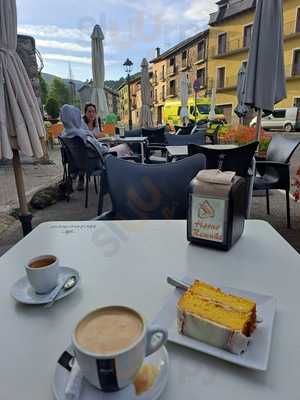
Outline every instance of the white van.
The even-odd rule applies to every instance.
[[[300,111],[296,106],[291,108],[283,108],[274,110],[272,114],[262,117],[262,128],[266,130],[270,130],[274,129],[279,130],[284,130],[285,132],[289,132],[300,129]],[[257,119],[256,117],[251,120],[250,126],[255,128]]]

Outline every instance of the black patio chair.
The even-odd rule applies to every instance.
[[[96,150],[92,143],[88,142],[88,140],[86,145],[83,140],[79,137],[70,138],[66,138],[60,137],[61,142],[67,150],[69,161],[69,174],[76,173],[83,173],[86,179],[85,192],[85,208],[89,207],[88,206],[89,186],[90,178],[93,177],[94,179],[95,192],[98,193],[97,181],[97,177],[102,178],[104,171],[104,157],[101,152]],[[101,213],[102,209],[98,211]],[[101,191],[101,185],[100,188]]]
[[[175,125],[174,127],[175,129],[176,135],[190,135],[194,127],[194,124],[190,124],[186,126],[179,126]]]
[[[216,145],[214,144],[219,144],[219,131],[222,125],[220,124],[218,124],[212,133],[206,133],[206,139],[208,139],[209,140],[211,144]]]
[[[293,154],[299,145],[300,144],[300,140],[291,139],[278,135],[274,135],[268,147],[266,158],[265,160],[257,159],[256,163],[257,171],[260,176],[255,176],[254,190],[265,190],[266,194],[266,198],[267,214],[270,214],[269,190],[276,189],[285,190],[286,196],[287,228],[291,228],[290,213],[290,201],[289,197],[290,191],[290,166],[289,162]]]
[[[235,171],[237,175],[246,178],[247,192],[246,191],[247,200],[245,206],[245,215],[249,216],[253,179],[253,175],[254,171],[251,170],[255,153],[258,146],[259,142],[255,141],[243,146],[229,149],[215,149],[210,147],[198,146],[192,144],[188,146],[188,151],[189,157],[200,153],[206,156],[207,169],[219,169],[223,171]]]
[[[199,131],[189,135],[176,135],[167,133],[165,136],[166,136],[166,141],[168,146],[186,146],[191,144],[200,145],[204,144],[205,142],[205,131],[200,128]]]
[[[105,220],[124,219],[124,220],[147,219],[186,219],[187,211],[187,197],[189,183],[199,171],[205,168],[205,156],[201,155],[197,155],[174,163],[158,164],[154,165],[132,163],[109,156],[105,160],[106,174],[108,189],[112,202],[112,210],[95,219]]]
[[[73,191],[72,181],[70,167],[71,169],[71,156],[68,151],[68,150],[60,136],[58,136],[58,140],[61,146],[60,148],[62,164],[63,166],[63,177],[62,181],[65,186],[65,190],[64,190],[67,202],[69,202],[70,198],[70,193],[74,192]]]

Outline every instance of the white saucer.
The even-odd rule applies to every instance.
[[[131,385],[124,389],[117,392],[109,393],[105,393],[92,386],[84,379],[83,379],[80,397],[80,400],[154,400],[158,399],[167,384],[169,368],[169,360],[168,353],[164,345],[162,348],[145,359],[145,363],[148,363],[158,367],[160,372],[152,388],[145,392],[139,395],[136,395],[134,386]],[[65,394],[65,390],[70,372],[64,367],[57,362],[55,370],[54,379],[52,386],[54,394],[56,400],[67,400]],[[67,357],[62,357],[65,361],[61,363],[68,366],[68,354],[73,355],[71,345],[66,351],[66,353],[62,353]]]
[[[16,282],[13,286],[11,290],[11,295],[18,301],[25,304],[45,304],[49,302],[49,298],[52,293],[40,295],[36,293],[30,284],[26,275]],[[74,287],[66,291],[61,291],[59,295],[57,296],[57,300],[69,295],[75,291],[79,287],[80,281],[80,277],[79,273],[75,269],[67,267],[60,267],[59,270],[58,284],[62,283],[66,278],[67,276],[72,275],[76,276],[77,281]]]

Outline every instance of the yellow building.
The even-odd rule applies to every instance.
[[[154,124],[159,124],[163,123],[163,107],[166,99],[180,99],[180,72],[186,72],[189,84],[189,92],[190,96],[194,96],[193,83],[198,78],[201,89],[197,95],[203,97],[207,95],[207,53],[208,31],[206,30],[186,39],[175,46],[167,50],[161,54],[159,48],[157,48],[157,55],[151,62],[153,75],[152,79],[154,108],[153,109],[153,118]]]
[[[217,90],[217,105],[221,106],[227,120],[231,122],[234,109],[237,103],[236,92],[236,85],[238,73],[242,63],[247,63],[249,47],[251,40],[255,9],[255,0],[221,0],[216,3],[218,6],[218,11],[210,15],[209,28],[208,72],[209,82],[209,88],[215,86]],[[291,107],[295,105],[300,106],[300,0],[283,0],[284,14],[284,53],[286,69],[287,87],[287,98],[276,106],[277,108],[282,107]]]

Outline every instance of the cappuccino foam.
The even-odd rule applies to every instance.
[[[113,354],[119,352],[133,344],[143,333],[143,322],[137,313],[126,308],[118,307],[108,307],[103,309],[97,310],[88,315],[77,326],[75,333],[76,340],[80,347],[87,351],[101,355]]]

